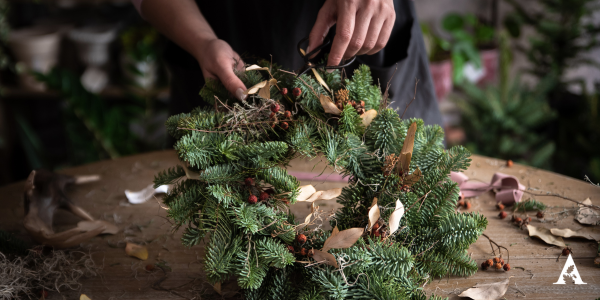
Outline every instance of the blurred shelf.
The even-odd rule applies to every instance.
[[[136,88],[125,88],[121,86],[112,85],[105,88],[99,95],[100,97],[110,99],[120,99],[127,98],[129,93],[141,97],[150,97],[164,99],[169,97],[170,91],[168,87],[153,89],[148,91]],[[23,99],[28,98],[49,99],[60,99],[60,93],[53,91],[38,91],[30,90],[19,87],[3,87],[0,97],[4,98]]]

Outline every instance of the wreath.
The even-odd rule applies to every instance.
[[[342,78],[340,71],[326,72],[314,69],[300,77],[264,60],[236,74],[249,87],[247,100],[240,101],[231,96],[220,82],[209,79],[200,94],[212,106],[173,116],[166,121],[167,131],[178,140],[174,147],[183,165],[160,172],[155,179],[155,186],[174,184],[163,200],[176,229],[186,227],[181,241],[190,248],[207,238],[204,264],[208,279],[218,292],[221,283],[234,277],[248,299],[425,299],[424,285],[433,278],[448,275],[468,276],[477,271],[477,264],[467,253],[468,246],[475,242],[487,226],[485,217],[476,213],[460,213],[455,211],[460,189],[449,178],[450,171],[463,171],[470,165],[470,153],[460,145],[444,150],[444,132],[439,125],[425,125],[421,119],[402,119],[396,110],[387,107],[387,92],[382,94],[380,87],[373,84],[369,68],[362,65],[348,78]],[[339,190],[316,191],[312,186],[301,186],[296,178],[287,173],[285,166],[296,157],[316,157],[320,155],[348,180],[349,185]],[[336,198],[344,207],[329,217],[313,204],[315,200]],[[288,206],[300,201],[312,202],[312,213],[303,220],[296,221]],[[328,219],[334,230],[328,231],[319,226]]]

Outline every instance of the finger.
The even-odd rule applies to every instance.
[[[382,27],[374,47],[367,53],[365,54],[370,55],[375,54],[385,47],[387,43],[389,40],[393,27],[395,21],[395,17],[393,18],[387,18]]]
[[[379,36],[381,32],[383,26],[385,22],[385,18],[377,17],[371,19],[367,33],[365,37],[365,40],[361,48],[356,55],[361,55],[366,54],[372,52],[376,48]],[[375,52],[379,51],[380,49],[376,51]]]
[[[234,62],[233,59],[228,57],[229,58],[220,58],[216,60],[217,67],[214,73],[222,83],[229,92],[234,95],[240,100],[245,100],[246,96],[244,92],[246,88],[242,81],[236,76],[233,70],[234,66]]]
[[[373,11],[364,9],[358,11],[356,18],[354,30],[353,35],[344,55],[344,58],[348,58],[353,56],[357,54],[363,47],[372,19],[373,15]]]
[[[306,52],[308,53],[312,49],[314,49],[322,44],[331,27],[335,24],[335,1],[327,1],[320,10],[318,14],[317,19],[309,35],[309,44]]]
[[[354,29],[356,14],[356,7],[351,2],[346,5],[340,7],[337,16],[336,34],[334,38],[328,60],[328,66],[337,66],[341,61],[352,38]]]

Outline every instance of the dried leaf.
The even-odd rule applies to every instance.
[[[527,227],[529,231],[529,235],[537,237],[541,239],[545,242],[549,244],[555,245],[561,247],[566,247],[566,246],[562,238],[554,236],[548,229],[541,227],[536,227],[531,225],[527,225]]]
[[[466,290],[459,295],[459,297],[469,297],[475,300],[496,300],[502,297],[506,293],[509,284],[509,280],[512,276],[503,281],[486,284],[477,284],[472,288]]]
[[[184,170],[187,178],[190,179],[196,180],[200,180],[200,173],[189,169],[186,165],[183,165]]]
[[[389,221],[390,235],[397,231],[399,227],[400,221],[405,211],[404,207],[401,201],[397,199],[394,212],[390,215]]]
[[[314,249],[313,248],[314,253],[312,258],[316,261],[319,262],[324,262],[329,265],[333,266],[338,269],[338,266],[337,262],[335,258],[332,254],[327,252]]]
[[[100,227],[104,228],[104,230],[100,233],[105,234],[115,234],[119,232],[119,230],[117,226],[111,223],[101,220],[96,220],[92,221],[82,221],[78,222],[77,227],[78,228],[82,231],[88,232],[91,231],[95,230]]]
[[[127,255],[131,256],[136,257],[142,260],[146,260],[148,257],[148,252],[146,247],[128,242],[126,245],[125,251]]]
[[[315,76],[315,77],[320,84],[324,87],[325,87],[325,89],[331,93],[331,91],[328,86],[316,70],[313,68],[312,70]]]
[[[422,173],[418,167],[417,168],[411,175],[409,175],[405,176],[402,183],[405,185],[411,186],[416,183],[421,179],[422,175]]]
[[[316,192],[307,199],[306,198],[306,202],[313,202],[317,200],[319,200],[320,196],[322,195],[323,191],[318,191]]]
[[[250,66],[245,69],[246,71],[259,70],[268,70],[268,67],[261,67],[255,64]]]
[[[593,225],[600,225],[600,214],[596,211],[591,208],[580,205],[580,209],[577,211],[576,218],[577,221],[582,224]],[[581,203],[588,205],[592,205],[592,201],[588,198]]]
[[[583,228],[579,230],[575,231],[568,228],[561,229],[553,228],[549,230],[553,235],[566,238],[575,237],[587,239],[591,240],[600,241],[600,232],[594,228]]]
[[[83,294],[80,295],[80,300],[91,300],[87,295]]]
[[[342,113],[341,112],[328,96],[324,95],[319,95],[319,99],[322,106],[325,112],[328,113],[336,115],[340,115]]]
[[[331,236],[333,236],[339,233],[339,230],[337,226],[332,230],[332,232]]]
[[[319,208],[315,206],[314,201],[311,205],[311,213],[305,218],[305,222],[302,224],[306,224],[310,223],[310,220],[316,209],[317,209]]]
[[[296,199],[298,201],[304,201],[311,197],[310,196],[316,192],[316,189],[311,185],[300,186],[300,191]]]
[[[244,94],[248,95],[250,94],[254,94],[258,92],[260,88],[262,88],[266,86],[268,81],[265,80],[253,86],[244,92]]]
[[[219,294],[222,295],[221,286],[221,282],[218,282],[213,285],[213,289]]]
[[[268,81],[267,82],[264,87],[260,89],[258,95],[263,98],[266,99],[270,99],[270,90],[271,86],[277,83],[277,80],[273,78]]]
[[[374,109],[373,109],[366,111],[362,116],[361,114],[362,124],[366,127],[368,127],[372,121],[377,115],[377,111]]]
[[[407,132],[401,152],[399,160],[397,164],[397,173],[401,173],[398,171],[402,171],[402,173],[406,173],[409,171],[412,154],[414,146],[414,141],[417,128],[416,122],[413,122],[410,126]]]
[[[374,198],[374,203],[369,210],[368,216],[369,218],[369,223],[368,230],[370,230],[373,226],[379,219],[380,215],[380,210],[377,204],[376,205],[377,198]]]
[[[319,200],[330,200],[336,198],[341,195],[342,189],[340,188],[333,188],[335,189],[331,189],[324,191],[323,192],[320,197]]]
[[[329,249],[340,248],[348,248],[352,246],[362,235],[365,229],[361,228],[351,228],[340,232],[334,236],[330,236],[325,242],[322,251],[328,251]]]

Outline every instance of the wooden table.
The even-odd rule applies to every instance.
[[[115,222],[121,230],[118,234],[95,237],[81,246],[92,253],[96,263],[103,266],[102,276],[84,279],[82,288],[77,291],[66,291],[61,295],[52,292],[49,299],[78,299],[80,293],[84,293],[94,300],[103,299],[177,299],[182,297],[207,296],[212,293],[212,288],[203,282],[204,277],[199,259],[204,255],[202,246],[187,248],[180,244],[181,230],[173,233],[165,212],[156,200],[136,205],[129,205],[124,194],[124,189],[139,190],[149,185],[156,173],[178,163],[175,153],[171,151],[161,151],[95,163],[64,170],[63,173],[73,175],[98,174],[102,176],[101,181],[71,188],[69,194],[71,198],[97,218]],[[508,272],[480,271],[470,277],[448,277],[434,280],[425,287],[426,291],[455,299],[459,292],[478,283],[499,282],[512,275],[506,298],[546,299],[594,299],[600,296],[600,268],[595,267],[593,261],[596,256],[597,242],[581,239],[564,239],[573,250],[573,257],[579,272],[586,285],[575,285],[569,282],[565,285],[554,285],[565,263],[566,258],[556,259],[562,249],[549,245],[538,239],[528,237],[527,229],[521,230],[510,223],[509,219],[499,220],[492,193],[487,193],[471,200],[471,211],[479,211],[488,218],[489,224],[485,232],[492,240],[510,249],[510,264],[514,270]],[[590,198],[595,205],[600,204],[600,189],[582,181],[549,172],[519,165],[507,168],[504,161],[477,156],[473,156],[472,166],[465,172],[470,178],[488,182],[496,171],[516,176],[526,186],[580,200]],[[23,211],[22,193],[23,181],[0,188],[0,195],[3,205],[0,211],[0,228],[14,233],[23,238],[28,238],[22,225]],[[574,203],[555,197],[539,197],[536,199],[550,206],[558,206],[551,211],[556,212],[566,209],[571,212],[555,223],[538,221],[533,215],[532,225],[536,226],[578,229],[583,227],[573,219],[572,209],[577,208]],[[146,262],[125,255],[124,246],[126,241],[147,244],[150,256]],[[492,256],[488,240],[482,237],[468,249],[472,256],[479,264]],[[320,172],[324,167],[323,162],[313,169],[317,161],[294,160],[289,170],[300,172]],[[161,290],[154,285],[165,276],[162,272],[145,272],[145,265],[165,261],[172,269],[160,286],[171,291]],[[345,186],[341,183],[320,179],[301,182],[315,185],[318,190]],[[60,213],[55,222],[56,227],[75,226],[77,219],[66,213]],[[296,216],[303,218],[309,213],[309,207],[306,203],[293,205],[292,209]],[[325,209],[335,209],[340,206],[333,201],[322,201],[319,205]],[[324,174],[331,174],[331,170],[326,170]]]

